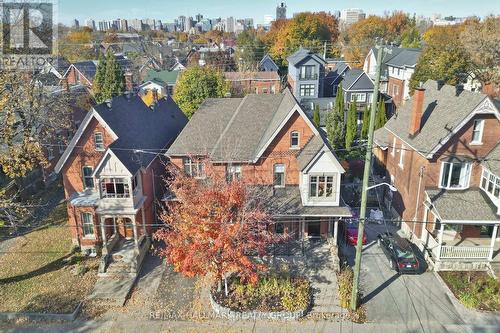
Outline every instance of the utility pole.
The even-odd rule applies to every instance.
[[[359,220],[358,227],[358,237],[356,247],[355,261],[353,281],[351,304],[351,308],[354,312],[358,306],[359,281],[360,275],[362,248],[362,243],[366,218],[367,190],[371,164],[372,158],[372,153],[373,137],[375,121],[379,91],[379,87],[381,71],[381,64],[383,57],[383,53],[391,50],[386,50],[383,45],[375,45],[378,50],[377,58],[376,73],[370,113],[370,118],[367,147],[366,153],[362,186],[362,194]]]

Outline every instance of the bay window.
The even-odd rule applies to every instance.
[[[200,178],[206,177],[205,176],[205,174],[204,165],[202,161],[198,159],[194,160],[191,158],[184,158],[183,161],[184,170],[185,174],[191,177]]]
[[[314,198],[335,198],[336,184],[337,179],[336,175],[309,175],[309,197]]]
[[[101,181],[101,198],[129,198],[130,194],[129,185],[125,178],[103,178]]]
[[[468,185],[470,174],[470,163],[454,162],[442,162],[440,182],[440,187],[444,188],[453,189],[463,189],[468,187]]]
[[[482,177],[481,181],[480,186],[483,190],[490,194],[497,199],[500,198],[500,177],[498,177],[494,174],[490,172],[486,169],[483,169]]]

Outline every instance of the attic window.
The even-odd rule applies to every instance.
[[[102,151],[104,150],[104,146],[103,135],[101,132],[96,132],[94,135],[94,142],[95,150],[98,151]]]
[[[295,131],[292,131],[290,135],[290,148],[299,148],[299,132]]]

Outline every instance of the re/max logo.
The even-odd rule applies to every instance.
[[[3,35],[3,47],[2,45],[3,54],[18,54],[47,55],[52,53],[53,45],[53,4],[45,2],[9,2],[0,4],[3,11],[3,19],[2,23]]]

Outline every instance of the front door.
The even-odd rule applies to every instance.
[[[307,222],[307,228],[308,226],[307,233],[308,231],[308,236],[312,238],[320,238],[321,234],[320,233],[320,223],[319,221],[317,222]]]

